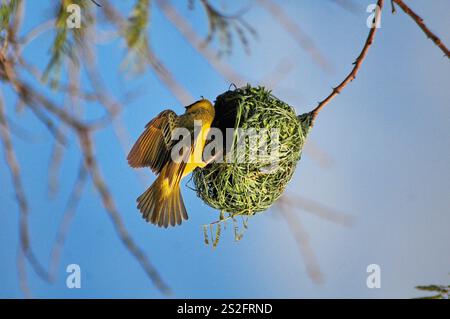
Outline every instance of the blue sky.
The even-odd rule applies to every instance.
[[[305,154],[289,187],[289,191],[355,216],[355,224],[350,227],[343,227],[304,211],[295,212],[309,235],[309,240],[324,274],[324,283],[317,285],[307,275],[303,258],[284,220],[276,210],[270,210],[250,219],[249,228],[240,242],[234,242],[231,227],[223,234],[218,248],[214,250],[204,244],[201,226],[217,219],[218,212],[207,206],[186,186],[181,190],[191,219],[178,228],[160,229],[144,222],[135,207],[135,199],[155,179],[151,172],[143,170],[145,184],[127,164],[125,152],[110,128],[96,134],[97,157],[125,224],[173,291],[173,297],[187,298],[242,297],[304,298],[357,297],[369,298],[392,297],[407,298],[417,296],[414,285],[434,283],[448,283],[450,270],[449,242],[450,134],[450,63],[402,11],[392,16],[389,1],[373,46],[356,80],[328,105],[319,116],[310,136]],[[277,1],[314,41],[335,68],[331,74],[322,71],[265,10],[255,5],[243,16],[258,31],[258,37],[250,40],[251,54],[247,55],[235,39],[233,54],[222,59],[255,85],[272,73],[283,60],[293,61],[290,71],[273,89],[274,94],[294,106],[298,113],[309,111],[348,73],[368,34],[366,6],[372,1],[355,1],[358,10],[352,14],[330,1],[287,1]],[[43,298],[162,298],[138,264],[120,242],[94,188],[88,184],[72,225],[59,268],[57,283],[50,285],[41,280],[27,267],[33,296]],[[32,244],[38,258],[46,265],[68,195],[75,180],[79,157],[77,141],[71,141],[61,169],[60,191],[56,199],[50,201],[47,194],[47,168],[53,139],[29,111],[11,116],[18,123],[34,133],[37,141],[32,143],[13,137],[31,210],[30,217]],[[136,89],[140,94],[128,104],[122,115],[131,139],[137,138],[148,121],[163,109],[171,108],[180,114],[184,108],[148,69],[141,76],[134,78],[119,72],[124,50],[122,41],[116,40],[97,46],[97,58],[106,85],[120,98],[127,91]],[[204,96],[212,100],[230,86],[185,40],[154,5],[149,33],[151,43],[157,55],[194,98]],[[18,211],[9,177],[1,151],[0,180],[0,297],[21,298],[16,267]],[[446,44],[450,43],[449,2],[444,0],[422,1],[410,3]],[[24,55],[41,68],[46,64],[53,34],[49,32],[27,47]],[[52,15],[45,1],[28,1],[23,30],[29,30]],[[186,1],[172,1],[176,8],[187,18],[201,36],[206,36],[207,22],[199,5],[189,11]],[[67,289],[65,266],[79,263],[82,273],[82,289]],[[366,288],[366,266],[373,263],[381,265],[381,289]],[[331,164],[324,168],[312,155],[312,147],[318,148],[331,159]],[[8,114],[14,114],[15,98],[2,83]],[[92,103],[83,105],[88,116],[101,115],[99,106]],[[133,1],[114,1],[126,13],[132,5]],[[240,7],[233,5],[222,9],[235,13]],[[53,92],[50,96],[62,104],[63,97]]]

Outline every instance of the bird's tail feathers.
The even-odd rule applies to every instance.
[[[180,191],[179,183],[167,191],[164,187],[163,182],[163,177],[160,175],[156,180],[142,195],[137,198],[138,208],[142,212],[143,218],[147,221],[160,227],[165,227],[179,225],[181,224],[183,220],[187,220],[188,216],[186,210]]]

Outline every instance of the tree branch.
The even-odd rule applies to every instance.
[[[333,69],[330,63],[316,46],[314,42],[298,25],[278,4],[271,0],[258,0],[258,3],[270,13],[274,18],[291,36],[305,52],[309,54],[315,63],[322,68],[326,72],[330,73]]]
[[[430,40],[432,40],[436,46],[438,46],[448,59],[449,57],[450,59],[450,51],[444,44],[440,39],[440,38],[433,33],[427,26],[424,22],[424,20],[419,16],[407,5],[401,0],[392,0],[408,15],[409,15],[422,30]]]
[[[87,176],[87,171],[83,163],[81,163],[76,181],[73,187],[66,206],[66,209],[63,215],[62,220],[58,229],[57,233],[50,256],[50,262],[49,273],[51,277],[52,281],[54,281],[56,277],[58,267],[61,255],[67,236],[71,223],[75,215],[77,206],[81,198],[82,192],[84,188],[86,182]]]
[[[116,207],[112,197],[102,177],[96,160],[94,156],[93,146],[91,136],[87,130],[81,130],[78,135],[82,152],[84,158],[85,166],[92,178],[94,185],[100,196],[103,204],[111,219],[120,239],[127,249],[138,261],[144,270],[155,285],[163,294],[170,294],[170,289],[163,280],[158,272],[144,253],[136,244],[133,239],[129,234]]]
[[[19,208],[19,240],[21,249],[24,255],[28,260],[38,276],[39,276],[44,280],[49,281],[49,275],[39,262],[32,251],[30,243],[29,228],[28,217],[29,213],[27,199],[23,187],[19,164],[16,157],[7,121],[6,121],[4,105],[2,96],[0,99],[0,139],[3,143],[7,165],[11,175],[13,187]],[[22,271],[20,265],[18,265],[19,272],[24,273],[19,277],[26,278],[25,270]],[[25,287],[26,285],[26,281],[20,286]],[[27,293],[24,289],[25,296]]]
[[[279,210],[282,216],[285,220],[288,225],[290,230],[294,237],[296,241],[301,253],[303,256],[307,272],[309,276],[315,283],[319,284],[323,282],[323,274],[314,251],[311,246],[308,234],[299,221],[297,217],[289,208],[287,203],[281,198],[278,203]]]
[[[239,86],[245,85],[247,81],[239,74],[223,62],[223,61],[209,46],[205,45],[204,40],[199,37],[191,25],[168,1],[162,0],[157,0],[156,3],[166,17],[184,37],[192,47],[198,51],[213,68],[215,68],[222,77],[229,82]]]
[[[319,113],[323,108],[326,105],[336,96],[340,93],[343,88],[348,84],[355,79],[358,72],[366,56],[368,51],[372,44],[377,30],[375,24],[370,30],[362,51],[353,64],[354,66],[350,73],[347,76],[337,87],[333,88],[333,91],[323,100],[319,103],[317,107],[312,111],[312,121],[313,123]],[[377,5],[379,10],[376,14],[375,21],[377,21],[382,11],[384,0],[378,0]]]

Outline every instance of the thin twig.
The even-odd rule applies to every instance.
[[[2,52],[0,52],[0,77],[10,82],[12,87],[23,102],[30,107],[34,107],[35,105],[39,105],[55,116],[64,123],[76,130],[86,129],[90,129],[92,130],[102,128],[106,121],[102,118],[91,123],[84,123],[82,120],[71,114],[66,110],[58,106],[48,98],[36,90],[29,84],[20,78],[16,72],[14,63]]]
[[[30,104],[30,109],[43,124],[54,137],[57,142],[62,145],[66,145],[66,139],[67,141],[65,134],[58,127],[51,118],[47,116],[44,112],[42,112],[41,108],[37,107],[36,108],[34,104]]]
[[[131,143],[131,138],[128,129],[124,123],[120,113],[125,108],[116,99],[109,94],[95,62],[92,55],[85,52],[84,54],[86,58],[84,59],[88,77],[94,89],[96,100],[102,104],[108,112],[111,119],[111,124],[116,138],[121,146],[124,153],[127,154],[129,151]],[[136,171],[141,181],[144,181],[143,171]]]
[[[93,0],[91,0],[96,6],[101,7],[102,7],[97,1]]]
[[[411,17],[422,30],[426,35],[427,37],[433,41],[436,46],[438,46],[448,59],[449,57],[450,59],[450,51],[441,40],[441,39],[432,32],[427,26],[424,22],[424,20],[419,16],[407,5],[401,0],[393,0],[405,13]]]
[[[391,12],[392,14],[396,14],[397,11],[396,10],[395,3],[394,5],[394,0],[390,0],[391,4]]]
[[[351,226],[353,223],[353,216],[345,213],[339,212],[334,209],[325,206],[317,202],[297,195],[286,194],[275,203],[278,210],[285,219],[289,226],[291,232],[296,240],[300,250],[304,257],[307,270],[311,279],[317,283],[321,282],[323,278],[321,273],[320,266],[316,259],[314,252],[309,242],[309,237],[307,232],[302,225],[298,220],[298,216],[294,212],[300,209],[306,212],[314,214],[323,219],[325,219],[344,226]]]
[[[5,115],[5,110],[3,101],[3,97],[0,97],[0,138],[3,144],[7,165],[11,175],[13,187],[19,208],[19,239],[22,251],[27,258],[36,274],[48,282],[49,278],[48,274],[44,268],[39,262],[32,251],[30,243],[29,228],[28,217],[29,213],[27,199],[23,187],[19,164],[16,157],[7,121]]]
[[[173,75],[158,58],[149,45],[146,45],[143,53],[146,60],[155,73],[158,78],[164,86],[170,90],[170,91],[177,99],[183,105],[188,105],[194,100],[185,87],[180,84]],[[103,7],[104,8],[103,12],[108,20],[116,26],[120,30],[125,30],[127,25],[127,21],[110,3],[106,2]]]
[[[11,62],[2,54],[0,54],[0,71],[4,71],[0,75],[10,82],[12,87],[24,103],[29,106],[40,105],[49,112],[58,118],[63,122],[76,130],[83,129],[89,126],[85,124],[80,120],[65,110],[59,107],[36,90],[33,89],[31,85],[28,84],[17,76],[15,69]]]
[[[295,69],[295,64],[293,60],[288,58],[285,58],[280,61],[279,61],[274,70],[273,70],[262,78],[259,82],[263,84],[266,87],[273,89],[279,85],[279,83],[283,81],[289,74],[291,72]]]
[[[57,194],[59,187],[59,175],[65,151],[65,147],[59,143],[53,143],[48,170],[48,192],[51,198]],[[78,97],[79,96],[75,93],[79,91],[80,81],[80,70],[79,65],[75,63],[66,56],[65,60],[68,65],[69,71],[68,73],[70,90],[66,91],[64,97],[64,108],[69,110],[71,109],[76,111],[73,113],[79,113]],[[63,124],[61,130],[65,130],[68,128],[65,126]]]
[[[203,40],[197,34],[186,18],[183,17],[168,1],[162,0],[157,0],[156,3],[167,18],[185,38],[191,46],[199,52],[205,59],[225,80],[238,86],[241,86],[247,83],[247,80],[223,62],[223,61],[210,47],[205,45]]]
[[[356,76],[366,56],[368,51],[372,44],[377,30],[376,23],[374,23],[369,33],[363,48],[360,54],[354,62],[354,66],[350,73],[347,76],[337,87],[333,88],[332,93],[327,96],[323,101],[319,102],[318,106],[312,111],[312,121],[314,122],[315,119],[324,106],[328,104],[331,100],[341,92],[344,87],[356,78]],[[374,20],[378,21],[382,11],[384,0],[378,0],[377,5],[379,9],[376,12]]]
[[[282,197],[282,202],[290,206],[318,216],[319,217],[333,222],[339,224],[343,226],[352,226],[354,222],[354,217],[346,213],[340,212],[334,209],[327,207],[320,203],[315,201],[298,195],[287,194]]]
[[[353,14],[359,13],[359,6],[352,0],[334,0],[331,2],[333,2],[341,7],[346,10],[352,13]]]
[[[26,271],[26,266],[24,253],[21,247],[18,247],[17,252],[16,260],[18,275],[19,282],[19,286],[25,298],[29,299],[33,297],[32,296],[30,288],[28,283],[28,279]]]
[[[147,48],[146,53],[146,57],[149,63],[155,72],[159,79],[165,87],[169,88],[172,93],[182,105],[187,105],[191,103],[194,99],[191,94],[187,91],[185,87],[180,84],[175,78],[171,71],[169,71],[162,62],[155,54],[151,48]]]
[[[53,89],[61,92],[70,94],[73,98],[77,97],[82,99],[86,101],[90,101],[92,102],[97,101],[97,94],[93,92],[82,91],[79,86],[75,86],[72,84],[66,84],[59,82],[54,84]],[[43,73],[36,67],[27,61],[21,56],[18,59],[19,65],[32,76],[33,76],[36,81],[40,82],[43,77]]]
[[[119,237],[127,249],[138,261],[144,270],[155,285],[163,294],[170,294],[170,289],[161,277],[158,272],[144,253],[136,244],[128,232],[117,209],[113,199],[102,177],[96,160],[94,156],[92,140],[89,132],[85,130],[81,130],[79,133],[80,144],[84,159],[85,165],[91,176],[95,187],[101,198],[103,205],[108,213],[119,236]]]
[[[33,41],[46,32],[54,29],[56,19],[52,19],[47,21],[40,24],[18,39],[18,45],[17,56],[21,56],[24,49]]]
[[[325,57],[316,46],[312,38],[311,39],[288,14],[276,3],[272,0],[258,0],[258,3],[270,13],[271,13],[274,18],[291,36],[299,45],[304,51],[308,53],[316,64],[322,68],[325,72],[330,72],[334,69]]]
[[[313,159],[320,167],[324,169],[328,169],[332,167],[334,161],[330,154],[329,154],[324,150],[316,143],[314,139],[309,139],[305,146],[303,150],[303,152]]]
[[[42,142],[46,140],[46,137],[41,134],[41,135],[37,134],[15,122],[9,117],[5,114],[6,121],[8,121],[9,127],[11,134],[17,137],[26,142],[31,143],[35,143]]]
[[[299,222],[298,218],[289,208],[285,202],[281,198],[278,203],[279,211],[286,221],[291,232],[294,236],[304,260],[307,272],[309,276],[315,283],[319,284],[323,282],[323,275],[313,249],[312,249],[307,231],[303,227],[303,225]]]
[[[24,249],[28,243],[28,237],[27,233],[23,234],[22,232],[27,231],[28,227],[23,227],[23,223],[27,224],[27,218],[28,210],[25,196],[22,185],[18,163],[16,158],[11,139],[7,122],[5,116],[5,111],[3,101],[0,99],[0,137],[2,141],[7,163],[12,179],[17,202],[19,207],[20,219],[21,222],[19,228],[19,240],[20,244],[18,248],[17,256],[16,260],[20,287],[25,297],[31,297],[26,271]]]
[[[55,280],[62,250],[64,246],[69,229],[72,221],[75,215],[77,206],[81,198],[82,193],[87,177],[87,170],[82,162],[79,169],[77,178],[68,200],[65,211],[63,215],[62,220],[58,229],[57,233],[50,256],[50,263],[49,272],[53,282]]]

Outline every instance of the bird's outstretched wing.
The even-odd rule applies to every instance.
[[[145,130],[138,139],[132,148],[127,158],[129,165],[134,168],[143,167],[150,167],[154,173],[159,173],[170,158],[172,144],[171,137],[172,131],[176,126],[178,116],[171,110],[165,110],[146,125]]]

